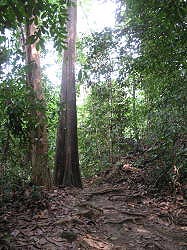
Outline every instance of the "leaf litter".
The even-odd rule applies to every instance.
[[[121,167],[113,167],[109,170],[104,171],[98,176],[84,180],[84,190],[72,188],[53,188],[49,190],[40,188],[34,193],[32,189],[25,187],[21,190],[12,193],[8,201],[1,202],[0,211],[0,250],[7,249],[14,250],[40,249],[53,250],[57,249],[68,250],[100,250],[175,250],[187,250],[187,200],[180,194],[173,195],[166,193],[158,194],[151,193],[147,187],[145,177],[145,171],[134,167],[129,163],[125,162]]]

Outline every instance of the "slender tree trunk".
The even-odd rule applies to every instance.
[[[77,128],[76,100],[75,77],[75,51],[76,29],[77,9],[76,5],[78,1],[74,0],[73,5],[69,7],[68,12],[69,18],[67,24],[68,35],[67,44],[67,48],[64,52],[63,63],[62,75],[61,96],[60,116],[59,121],[59,125],[57,133],[56,153],[55,166],[55,184],[65,186],[73,186],[82,187],[79,165],[78,149]]]
[[[33,130],[31,134],[31,141],[32,145],[31,152],[32,177],[32,182],[37,185],[42,185],[49,186],[51,181],[50,180],[50,173],[47,164],[48,147],[47,128],[45,112],[37,110],[33,110],[33,118],[36,122],[37,126]],[[43,109],[45,106],[44,97],[42,91],[41,80],[40,57],[39,53],[36,48],[37,41],[32,44],[26,45],[25,49],[26,51],[26,63],[28,66],[27,80],[27,84],[33,89],[34,97],[30,99],[33,103],[33,107],[38,102],[40,102]],[[33,35],[37,28],[34,23],[26,25],[26,42],[30,36]]]
[[[133,84],[132,89],[133,87],[132,91],[133,105],[132,109],[133,115],[133,120],[132,118],[133,122],[133,130],[135,138],[138,143],[139,139],[139,136],[137,124],[136,117],[136,83],[134,80]]]
[[[107,78],[109,93],[108,101],[109,103],[109,112],[110,114],[108,128],[109,150],[109,162],[112,163],[113,163],[113,158],[114,154],[113,149],[113,133],[112,135],[113,131],[113,127],[112,129],[113,123],[113,99],[112,84],[112,80],[110,76],[110,74]]]

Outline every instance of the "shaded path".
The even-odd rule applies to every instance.
[[[85,181],[85,187],[83,190],[69,189],[54,189],[49,192],[42,193],[42,197],[34,200],[29,192],[23,194],[25,200],[19,200],[15,199],[11,204],[7,204],[1,212],[0,231],[0,249],[51,249],[73,250],[83,249],[126,250],[187,250],[187,203],[181,196],[164,198],[148,195],[143,180],[143,171],[129,167],[125,167],[120,171],[113,171],[94,180]]]

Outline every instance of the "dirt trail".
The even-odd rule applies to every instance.
[[[68,250],[72,249],[95,250],[99,249],[108,250],[187,250],[187,203],[181,196],[173,197],[158,197],[148,195],[143,179],[143,171],[128,167],[124,167],[119,174],[116,170],[95,179],[85,181],[84,190],[69,189],[54,189],[49,192],[46,191],[44,196],[31,203],[28,193],[27,202],[19,201],[14,201],[1,211],[0,232],[0,249],[40,249],[53,250],[57,249]],[[22,207],[19,206],[23,203]]]

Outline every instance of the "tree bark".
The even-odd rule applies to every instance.
[[[62,73],[61,98],[59,125],[57,133],[56,151],[55,168],[55,184],[63,186],[71,186],[82,187],[81,177],[80,173],[78,151],[77,126],[76,98],[75,79],[75,52],[76,32],[77,10],[76,5],[78,1],[74,0],[71,5],[68,9],[68,14],[67,29],[68,33],[67,44],[67,48],[64,52]]]
[[[45,112],[40,110],[33,110],[32,115],[36,122],[36,128],[34,128],[31,134],[31,145],[32,143],[31,152],[32,179],[33,184],[37,185],[48,186],[51,184],[50,173],[47,163],[48,159],[48,145],[47,128]],[[35,43],[26,45],[25,47],[26,53],[26,63],[28,67],[27,80],[27,84],[32,88],[34,93],[34,97],[30,97],[32,102],[34,107],[38,101],[44,111],[45,105],[44,96],[42,92],[41,79],[40,56],[36,48],[37,40]],[[34,23],[30,24],[28,23],[26,26],[26,41],[28,41],[28,38],[36,32],[37,28]]]
[[[133,102],[132,111],[133,115],[132,113],[133,117],[132,119],[133,123],[133,130],[136,141],[137,143],[139,140],[139,133],[137,124],[136,109],[136,86],[137,88],[136,83],[136,81],[134,80],[132,88],[132,96]]]

